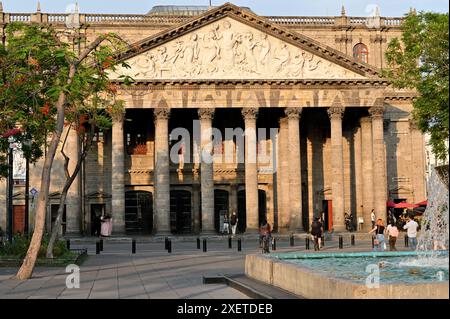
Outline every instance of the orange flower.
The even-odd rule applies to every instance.
[[[47,116],[49,114],[50,110],[50,106],[48,102],[46,102],[43,107],[40,108],[40,112],[45,115]]]

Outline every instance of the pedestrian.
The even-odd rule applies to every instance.
[[[371,213],[371,217],[372,229],[375,228],[376,215],[375,214],[374,209],[372,209]]]
[[[391,251],[397,251],[396,246],[395,248],[396,241],[398,237],[399,233],[398,229],[393,220],[391,220],[391,223],[387,226],[386,231],[387,236],[388,234],[388,239],[390,250]]]
[[[111,235],[112,231],[112,219],[110,215],[108,214],[104,215],[103,215],[101,219],[101,236],[104,237],[108,237]]]
[[[417,244],[417,231],[419,226],[417,222],[415,221],[411,215],[408,216],[408,221],[403,227],[403,229],[407,230],[408,243],[411,250],[416,250]]]
[[[321,247],[321,239],[323,231],[323,225],[318,217],[315,217],[314,220],[311,225],[311,233],[314,244],[314,249],[315,251],[319,251]]]
[[[223,233],[225,234],[229,234],[229,224],[228,215],[226,214],[224,215],[223,228]]]
[[[372,250],[376,251],[379,249],[380,251],[384,251],[385,247],[385,239],[384,235],[385,227],[382,219],[381,218],[377,220],[376,225],[369,233],[375,232],[376,238],[375,236],[374,245],[374,249]]]
[[[231,226],[232,233],[233,237],[236,233],[236,229],[238,224],[238,219],[237,215],[235,211],[233,211],[230,222]]]
[[[101,219],[102,215],[98,213],[95,215],[94,222],[94,235],[98,237],[100,237],[101,233],[101,223],[102,225]]]
[[[266,221],[268,220],[265,220],[261,223],[260,228],[260,248],[263,248],[263,252],[265,253],[269,253],[269,244],[271,237],[271,229],[270,224]]]

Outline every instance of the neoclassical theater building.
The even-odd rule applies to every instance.
[[[121,67],[109,74],[111,81],[118,86],[118,98],[125,101],[125,113],[115,118],[112,129],[98,135],[81,173],[69,191],[63,221],[62,233],[92,235],[95,217],[103,213],[113,215],[113,234],[213,234],[221,231],[224,215],[238,212],[238,231],[248,233],[256,230],[264,218],[279,232],[306,232],[313,218],[324,212],[326,230],[345,231],[344,213],[352,213],[355,223],[362,222],[361,231],[370,228],[370,213],[373,208],[377,216],[386,219],[386,201],[406,201],[415,203],[426,199],[424,137],[411,120],[413,92],[393,89],[381,73],[386,64],[384,53],[390,40],[401,35],[402,17],[382,17],[377,13],[369,17],[349,17],[343,7],[340,15],[319,17],[289,16],[259,16],[247,8],[227,3],[218,7],[156,6],[147,14],[126,15],[96,14],[45,14],[39,9],[33,14],[0,12],[0,24],[3,32],[6,25],[13,21],[33,22],[53,25],[57,28],[79,32],[84,40],[73,48],[79,51],[99,34],[116,32],[131,45],[120,57],[130,68]],[[51,229],[64,179],[62,156],[58,155],[53,168],[46,229]],[[23,226],[24,198],[23,181],[17,180],[14,190],[14,229],[20,231]],[[30,189],[38,193],[42,162],[30,166]],[[1,180],[0,208],[1,226],[6,229],[6,184]],[[65,152],[74,157],[78,148],[74,133],[70,133]],[[30,195],[29,222],[33,228],[34,197]],[[135,80],[129,87],[123,84],[123,76],[129,76]],[[220,135],[200,134],[214,127]]]

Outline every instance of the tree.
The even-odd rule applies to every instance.
[[[16,276],[19,280],[30,278],[34,269],[44,230],[51,171],[54,159],[64,127],[64,123],[75,123],[80,120],[82,114],[94,114],[86,111],[90,108],[99,106],[99,99],[106,101],[111,93],[107,70],[114,70],[117,63],[114,57],[115,52],[120,49],[124,42],[115,34],[102,34],[92,42],[80,53],[72,51],[68,43],[63,42],[59,33],[49,26],[16,24],[9,24],[6,29],[7,43],[0,52],[3,89],[0,93],[1,119],[0,129],[5,130],[20,125],[24,136],[32,137],[37,159],[40,155],[37,150],[41,150],[43,145],[47,146],[41,177],[40,190],[37,201],[34,231],[25,259]],[[104,112],[114,111],[116,107],[107,107]],[[5,143],[3,140],[1,145],[3,154]]]
[[[449,18],[448,14],[425,12],[416,13],[411,11],[406,17],[402,24],[402,39],[394,38],[389,44],[386,53],[387,61],[390,69],[384,72],[395,87],[400,88],[415,89],[418,94],[413,103],[413,118],[422,132],[430,134],[430,142],[434,154],[441,160],[446,160],[448,153],[448,147],[446,143],[449,137],[449,35],[448,31],[449,23]]]

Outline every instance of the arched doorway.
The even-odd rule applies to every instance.
[[[214,221],[215,229],[218,233],[222,230],[223,222],[223,218],[225,214],[229,214],[229,195],[228,191],[224,190],[216,190],[218,189],[214,190]]]
[[[238,219],[237,232],[241,233],[245,232],[246,228],[246,202],[245,198],[246,198],[245,190],[241,190],[237,192],[238,202],[237,209],[239,210],[237,211]]]
[[[265,219],[267,222],[267,199],[266,192],[263,190],[259,189],[258,192],[258,206],[259,212],[258,216],[259,222],[258,224],[261,225],[261,224]],[[270,226],[273,227],[273,225]]]
[[[245,190],[239,190],[238,193],[238,217],[239,221],[238,224],[238,228],[237,228],[239,232],[245,232],[246,228],[246,197]],[[265,190],[258,190],[258,225],[260,225],[265,218],[267,221],[267,198]],[[273,227],[273,225],[270,226]]]
[[[143,191],[126,191],[125,194],[125,227],[126,233],[141,233],[145,234],[151,233],[153,229],[153,197],[151,192]]]
[[[189,191],[181,190],[174,190],[170,192],[170,222],[171,232],[177,234],[188,233],[192,233],[192,225],[191,202],[191,194]]]

